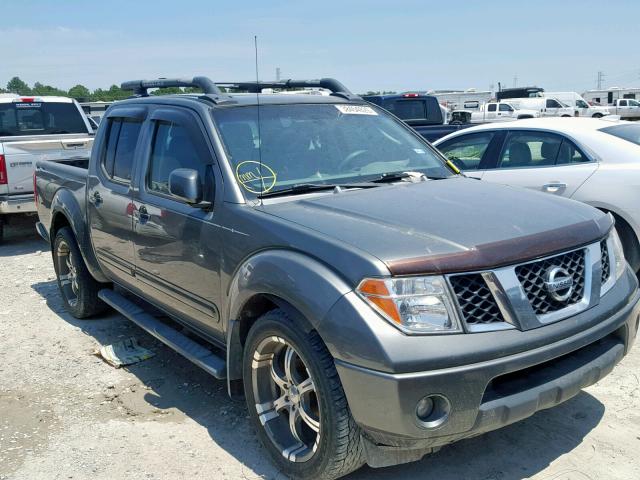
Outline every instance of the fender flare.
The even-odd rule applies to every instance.
[[[353,289],[346,280],[327,265],[314,258],[292,250],[276,249],[261,251],[244,260],[233,274],[227,297],[226,316],[227,377],[229,382],[242,379],[242,356],[244,347],[241,336],[242,311],[252,298],[259,296],[265,296],[280,308],[285,309],[294,322],[298,323],[306,331],[314,329],[321,333],[321,322],[337,301]]]
[[[99,265],[96,257],[93,251],[88,228],[86,224],[86,217],[73,193],[65,189],[60,189],[55,195],[51,203],[51,224],[49,227],[51,246],[52,252],[55,238],[55,232],[53,232],[53,227],[59,215],[62,215],[68,222],[76,238],[83,259],[91,275],[99,282],[108,282],[109,280],[103,273]]]

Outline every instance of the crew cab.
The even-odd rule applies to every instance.
[[[618,115],[622,119],[628,120],[635,119],[640,119],[640,102],[636,100],[632,99],[616,99],[611,106],[608,107],[609,111],[614,115]]]
[[[16,215],[35,214],[36,209],[33,199],[33,174],[37,160],[51,160],[88,158],[93,139],[92,134],[93,130],[76,101],[66,97],[2,95],[0,99],[0,243],[2,240],[5,224]]]
[[[624,259],[611,217],[583,203],[466,178],[424,139],[384,109],[364,101],[334,79],[217,84],[205,77],[124,82],[122,89],[134,90],[135,97],[110,106],[100,126],[87,168],[46,161],[38,162],[35,179],[40,233],[50,244],[61,296],[68,311],[77,318],[91,317],[109,305],[219,379],[225,379],[232,397],[245,397],[251,421],[268,454],[287,476],[305,479],[336,479],[366,464],[377,468],[417,460],[451,442],[496,429],[563,402],[610,372],[629,350],[636,335],[640,310],[637,280]],[[330,96],[263,94],[263,88],[286,89],[303,87],[328,88]],[[202,94],[149,96],[150,87],[198,86]]]
[[[539,116],[539,112],[534,110],[522,109],[512,103],[503,101],[496,102],[488,102],[480,106],[479,110],[468,111],[466,110],[454,110],[451,117],[462,123],[469,123],[473,124],[488,123],[511,121],[519,119],[530,118],[534,118]]]
[[[400,94],[371,95],[361,97],[365,100],[381,107],[393,114],[409,125],[427,140],[431,142],[448,134],[467,127],[458,123],[448,124],[447,110],[439,104],[435,96],[414,92],[408,92]]]

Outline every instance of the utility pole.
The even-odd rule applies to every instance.
[[[516,74],[513,79],[513,86],[514,88],[517,87],[518,81],[518,75]]]
[[[597,76],[597,89],[600,90],[602,89],[602,86],[605,75],[602,71],[598,71]]]
[[[276,67],[276,81],[280,81],[281,75],[281,71],[280,67]]]

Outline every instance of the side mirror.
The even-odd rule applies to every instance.
[[[172,195],[189,204],[197,204],[201,202],[202,198],[202,185],[199,174],[196,170],[183,168],[179,168],[172,171],[169,177],[169,190]]]

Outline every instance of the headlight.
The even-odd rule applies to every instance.
[[[393,325],[408,333],[456,333],[462,331],[455,312],[444,278],[440,276],[379,279],[370,278],[363,280],[358,287],[357,291],[363,299]]]
[[[610,234],[610,245],[613,251],[614,267],[615,279],[616,281],[621,277],[625,270],[627,262],[626,261],[621,241],[617,232],[614,227]]]

